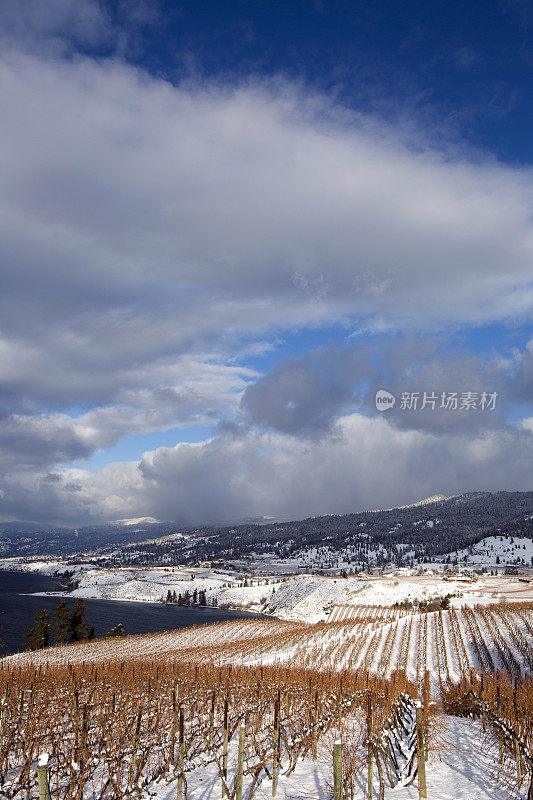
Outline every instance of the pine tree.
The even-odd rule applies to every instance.
[[[104,638],[108,638],[121,637],[126,635],[121,622],[115,626],[106,633],[104,634]]]
[[[96,635],[95,634],[95,630],[94,626],[91,626],[88,636],[88,640],[94,640]]]
[[[55,644],[60,644],[66,642],[70,628],[70,613],[67,600],[62,598],[59,602],[54,614],[54,638]]]
[[[76,602],[72,616],[70,620],[70,642],[80,641],[88,638],[89,630],[89,625],[86,616],[86,611],[87,605],[85,600],[78,598]]]
[[[48,610],[41,609],[34,612],[33,618],[35,623],[33,627],[29,627],[25,634],[25,640],[24,649],[33,651],[41,649],[48,646],[50,642],[50,631],[51,627],[50,623]]]
[[[192,602],[195,606],[197,604],[198,594],[197,589],[194,589],[193,595],[192,598]]]

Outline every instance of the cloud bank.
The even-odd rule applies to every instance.
[[[84,43],[105,49],[111,24],[100,4],[58,2],[43,23],[35,13],[26,27],[8,2],[1,11],[8,37],[0,63],[3,112],[0,128],[1,189],[0,398],[0,515],[64,521],[152,514],[197,522],[263,514],[294,516],[404,502],[425,494],[469,488],[523,488],[531,433],[500,418],[495,426],[466,422],[460,439],[457,417],[433,416],[374,418],[371,397],[378,381],[395,391],[407,386],[495,388],[514,402],[531,402],[531,348],[503,368],[475,357],[442,358],[429,338],[460,327],[530,318],[533,303],[531,197],[531,173],[470,151],[437,147],[423,129],[399,130],[339,106],[302,84],[252,79],[234,85],[189,81],[174,85],[116,57],[66,56],[52,41]],[[403,332],[420,341],[409,356],[398,347],[377,354],[375,341],[318,352],[277,364],[266,376],[246,364],[248,355],[295,331],[335,325],[351,330]],[[133,434],[218,422],[220,431],[204,442],[146,452],[138,462],[110,465],[96,475],[66,467]],[[129,15],[147,21],[138,3]]]
[[[449,494],[464,491],[465,486],[489,489],[529,490],[533,437],[516,431],[488,432],[466,438],[461,434],[442,436],[422,431],[400,430],[385,419],[353,414],[338,420],[338,436],[316,442],[279,434],[250,431],[238,436],[220,436],[195,444],[180,443],[175,448],[161,448],[145,454],[139,463],[110,464],[94,475],[78,470],[64,470],[38,479],[29,476],[12,484],[4,483],[3,507],[14,514],[23,506],[30,517],[75,523],[148,514],[190,525],[227,522],[265,514],[286,518],[400,505],[432,494],[437,486]]]

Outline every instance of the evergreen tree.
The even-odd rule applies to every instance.
[[[126,635],[121,622],[115,626],[106,633],[104,634],[104,638],[122,637]]]
[[[63,598],[59,602],[54,614],[54,636],[55,644],[60,644],[66,642],[70,628],[70,613],[67,600]]]
[[[34,622],[34,626],[28,628],[25,634],[25,640],[24,649],[33,651],[41,649],[48,646],[50,642],[50,631],[51,627],[50,623],[48,610],[41,609],[34,612],[33,618]]]
[[[95,630],[94,626],[91,626],[89,632],[88,636],[88,640],[94,640],[95,638]]]
[[[201,606],[206,606],[207,602],[206,601],[206,592],[203,588],[199,593],[199,597],[198,601]]]
[[[76,602],[72,616],[70,620],[70,641],[73,642],[84,640],[88,638],[90,628],[86,616],[86,611],[87,605],[85,600],[78,598]]]
[[[192,598],[192,602],[193,604],[197,604],[198,594],[197,589],[194,589],[193,595]]]

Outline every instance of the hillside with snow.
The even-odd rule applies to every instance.
[[[286,563],[294,570],[341,570],[411,566],[429,561],[450,562],[454,553],[470,548],[486,537],[498,535],[513,535],[533,539],[533,492],[477,492],[448,497],[438,495],[398,508],[381,511],[366,511],[342,515],[331,514],[290,522],[266,521],[262,524],[245,524],[221,527],[207,527],[194,530],[181,537],[169,536],[107,549],[99,555],[106,564],[164,566],[207,562],[225,564],[229,561],[239,562],[244,569],[268,572],[271,562]]]
[[[533,587],[518,578],[484,575],[475,580],[461,575],[450,575],[444,581],[442,573],[401,570],[386,576],[334,577],[304,574],[286,576],[274,575],[254,576],[213,569],[175,568],[145,568],[95,569],[90,564],[81,565],[72,578],[76,587],[64,596],[125,601],[163,602],[191,605],[202,604],[272,615],[280,619],[316,623],[329,620],[333,609],[375,606],[410,606],[438,602],[447,597],[455,606],[465,603],[492,602],[503,598],[525,600],[533,598]]]
[[[487,537],[468,548],[456,551],[450,554],[450,561],[466,564],[492,566],[496,567],[500,565],[533,566],[533,540],[522,536],[509,536],[499,535]]]

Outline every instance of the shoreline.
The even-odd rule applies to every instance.
[[[18,593],[20,594],[45,597],[53,597],[79,599],[94,601],[136,603],[143,603],[158,606],[168,606],[186,609],[201,609],[227,611],[232,611],[240,613],[246,613],[261,617],[266,617],[278,620],[283,619],[267,612],[257,611],[246,608],[233,606],[218,606],[193,604],[187,605],[179,605],[176,603],[167,603],[155,600],[149,600],[142,598],[102,597],[88,597],[75,595],[71,592],[41,592]]]

